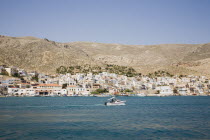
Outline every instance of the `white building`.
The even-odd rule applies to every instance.
[[[62,86],[57,84],[41,84],[35,87],[34,88],[36,92],[36,94],[40,95],[41,96],[55,96],[53,95],[59,96],[63,96],[67,95],[67,91],[66,89],[62,89]]]
[[[177,86],[177,92],[181,95],[185,96],[189,93],[188,92],[187,88],[183,86],[179,86],[178,88]]]
[[[87,91],[86,88],[81,87],[83,86],[70,85],[68,86],[67,86],[66,90],[67,88],[67,96],[77,96],[75,95],[80,96],[88,96],[90,93],[90,91]]]
[[[171,87],[169,86],[159,86],[155,88],[157,89],[155,90],[158,90],[160,95],[164,96],[168,96],[173,95],[173,91]]]

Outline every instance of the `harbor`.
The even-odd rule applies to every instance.
[[[210,114],[209,110],[210,102],[210,97],[196,96],[172,96],[163,98],[155,97],[148,97],[144,98],[134,97],[126,97],[125,96],[116,98],[123,101],[126,100],[126,105],[122,106],[105,106],[104,104],[110,97],[99,98],[87,97],[63,98],[59,97],[49,98],[42,98],[26,97],[18,98],[14,97],[8,98],[0,98],[0,122],[1,126],[0,130],[0,139],[62,139],[82,139],[95,140],[102,139],[123,140],[133,139],[131,140],[148,139],[156,140],[161,139],[170,139],[174,140],[185,139],[195,140],[200,139],[210,139],[210,126],[208,122],[210,122]]]

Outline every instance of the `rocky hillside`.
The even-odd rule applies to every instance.
[[[45,39],[41,39],[33,37],[14,37],[0,36],[0,65],[3,64],[17,66],[24,69],[29,70],[35,70],[40,72],[51,73],[55,73],[57,68],[61,66],[66,66],[83,65],[88,64],[93,66],[98,65],[102,66],[106,64],[112,64],[122,66],[127,66],[135,68],[138,71],[142,73],[146,73],[162,69],[167,70],[175,74],[195,74],[210,75],[210,70],[208,69],[210,66],[210,43],[206,44],[173,44],[151,45],[132,45],[110,44],[83,42],[59,43]]]

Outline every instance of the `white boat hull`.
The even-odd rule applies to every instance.
[[[109,102],[105,102],[105,105],[108,106],[119,106],[126,105],[125,102],[126,101],[122,101],[120,102],[115,102],[111,103]]]

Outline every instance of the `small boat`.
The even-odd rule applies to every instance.
[[[118,99],[117,99],[114,97],[111,98],[107,100],[109,101],[105,102],[106,107],[107,106],[111,106],[120,105],[126,105],[125,102],[127,101],[122,101]]]

